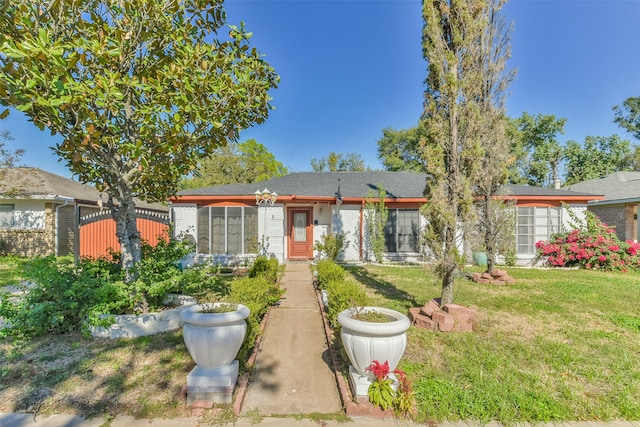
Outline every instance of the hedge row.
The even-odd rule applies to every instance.
[[[347,277],[346,271],[340,266],[329,260],[324,260],[317,263],[317,283],[319,288],[327,291],[328,297],[327,317],[332,328],[339,330],[340,326],[337,320],[339,313],[348,308],[368,305],[368,298],[361,286],[356,283],[351,279]]]

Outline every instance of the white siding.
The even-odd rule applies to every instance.
[[[284,262],[285,258],[285,224],[284,207],[281,205],[263,206],[258,209],[258,225],[259,243],[261,248],[261,252],[270,257],[275,257],[280,262]]]
[[[344,252],[343,259],[345,261],[356,261],[360,260],[360,206],[341,205],[339,208],[333,206],[332,231],[345,233],[348,244]]]
[[[196,240],[197,208],[195,205],[173,205],[171,208],[174,224],[173,223],[174,231],[174,235],[177,237],[183,237],[192,236],[194,243]]]
[[[586,216],[587,207],[583,205],[579,206],[572,206],[568,209],[565,207],[563,207],[562,212],[562,226],[564,231],[568,231],[574,228],[574,222],[569,213],[569,209],[573,213],[577,220],[581,223],[585,222]]]

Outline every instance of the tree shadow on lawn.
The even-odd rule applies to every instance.
[[[103,415],[129,414],[135,416],[183,416],[184,406],[175,404],[181,400],[181,390],[187,375],[194,365],[184,345],[180,331],[132,339],[113,340],[83,337],[76,333],[38,338],[18,349],[20,354],[7,359],[4,352],[0,352],[0,363],[9,365],[9,370],[3,379],[0,394],[5,394],[5,399],[0,399],[0,406],[4,411],[33,413],[35,417],[39,413],[72,413],[88,417]]]
[[[374,274],[373,274],[363,267],[354,266],[347,268],[347,271],[359,282],[383,297],[387,299],[392,300],[400,304],[407,309],[414,307],[423,305],[423,303],[419,303],[415,298],[415,296],[397,288],[394,284],[386,280],[382,280]]]

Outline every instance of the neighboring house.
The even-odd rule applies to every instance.
[[[109,248],[119,250],[115,232],[115,223],[110,217],[109,210],[101,208],[101,200],[107,198],[93,187],[37,168],[27,167],[0,169],[0,243],[6,252],[21,256],[54,255],[98,256],[106,254]],[[139,202],[139,227],[143,236],[153,243],[160,232],[166,233],[168,228],[168,208],[155,204]]]
[[[326,233],[345,232],[348,243],[343,255],[344,261],[368,261],[373,259],[366,223],[369,213],[366,208],[367,197],[377,197],[379,186],[386,191],[386,206],[389,212],[385,234],[385,258],[389,260],[412,261],[421,259],[420,230],[425,226],[425,219],[419,212],[420,206],[428,202],[424,195],[426,175],[412,172],[307,172],[291,174],[256,184],[235,184],[181,191],[170,202],[175,235],[189,236],[195,243],[198,258],[208,258],[217,263],[243,262],[262,253],[281,260],[308,260],[318,256],[313,247]],[[521,263],[530,261],[535,255],[535,242],[548,238],[567,222],[568,216],[562,207],[563,202],[570,205],[579,213],[586,209],[587,202],[602,197],[561,190],[508,185],[503,188],[503,198],[515,200],[518,213],[518,223],[516,230],[518,257]],[[265,188],[267,200],[272,192],[276,203],[264,201],[257,207],[256,196],[260,201]]]
[[[604,177],[585,181],[564,187],[566,190],[603,194],[605,199],[588,202],[588,209],[600,218],[604,223],[615,227],[617,237],[621,240],[637,241],[639,234],[639,225],[637,219],[640,200],[640,172],[616,172]]]

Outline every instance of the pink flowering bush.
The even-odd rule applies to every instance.
[[[547,265],[559,267],[579,267],[596,270],[625,271],[632,269],[640,269],[640,244],[629,241],[620,241],[616,235],[614,229],[603,222],[591,212],[587,211],[586,216],[586,225],[581,228],[577,228],[569,232],[554,235],[549,242],[541,241],[536,243],[538,256],[546,260]]]

